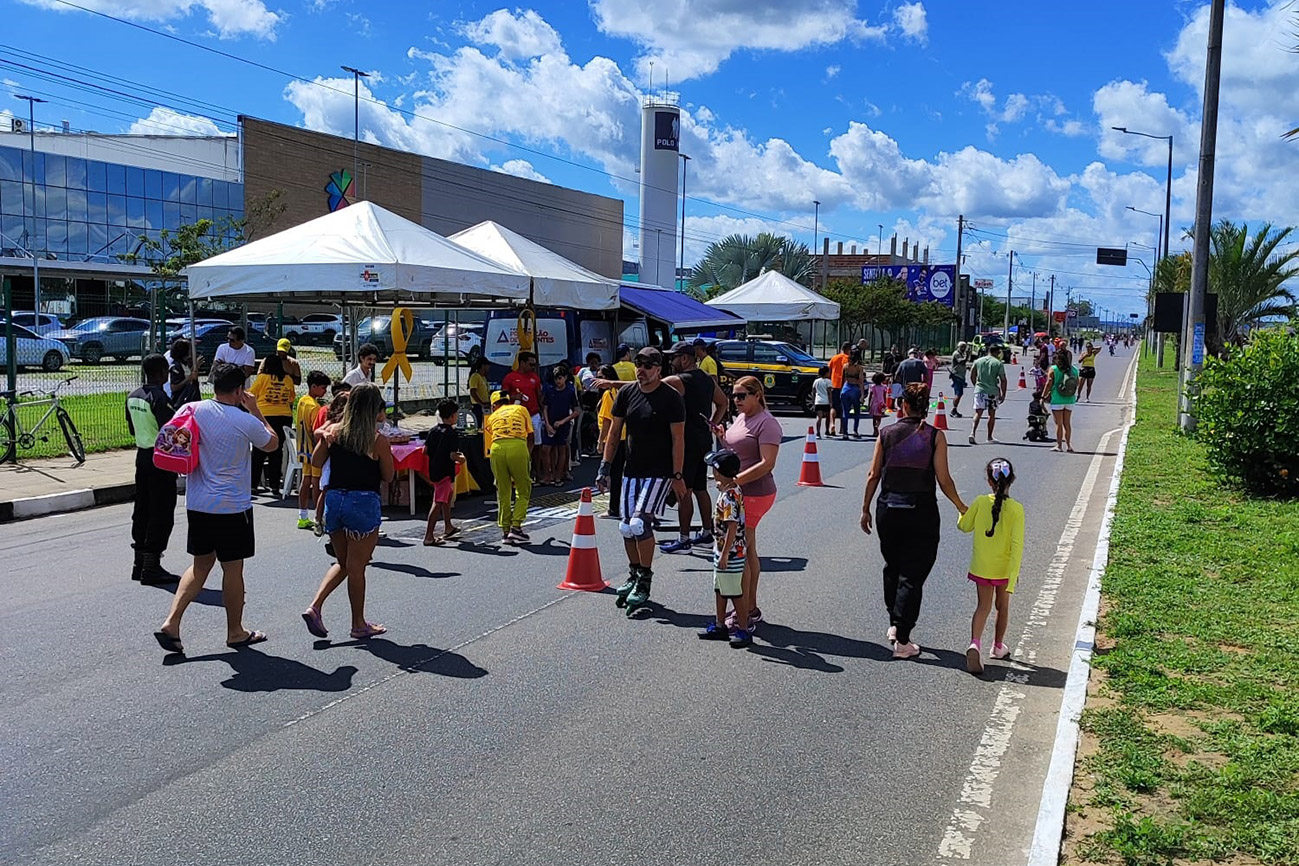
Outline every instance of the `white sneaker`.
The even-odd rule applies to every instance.
[[[1003,644],[994,644],[991,654],[991,658],[996,659],[1004,659],[1010,657],[1011,651],[1007,645]]]
[[[981,646],[976,642],[971,642],[966,651],[966,659],[967,671],[973,674],[982,674],[984,670],[984,666],[981,657]]]
[[[896,643],[897,626],[890,626],[887,631],[887,639],[890,644]]]
[[[916,657],[920,654],[921,648],[914,642],[906,643],[895,643],[893,653],[893,659],[907,659]]]

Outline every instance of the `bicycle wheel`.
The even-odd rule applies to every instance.
[[[17,445],[14,418],[10,412],[6,411],[4,415],[0,417],[0,464],[14,461]]]
[[[80,463],[84,463],[86,458],[84,447],[79,433],[67,411],[60,406],[56,410],[56,415],[71,454]]]

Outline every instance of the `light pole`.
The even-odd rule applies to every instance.
[[[1162,136],[1129,130],[1125,127],[1112,127],[1113,130],[1126,134],[1150,138],[1158,140],[1166,140],[1168,144],[1168,154],[1166,188],[1166,204],[1164,218],[1162,226],[1163,233],[1164,255],[1169,255],[1170,251],[1169,240],[1171,221],[1171,191],[1173,156],[1173,135]]]
[[[814,200],[814,241],[812,249],[814,255],[818,255],[819,227],[819,208],[820,204],[819,200]],[[816,286],[816,276],[814,273],[813,280],[813,285]],[[820,264],[824,265],[828,263],[823,262]],[[824,290],[824,285],[821,286],[822,290]]]
[[[359,78],[364,77],[369,78],[369,74],[356,68],[344,65],[340,67],[344,71],[352,73],[354,77],[354,151],[353,184],[356,184],[359,172],[359,158],[358,154],[359,142]]]
[[[32,96],[15,94],[16,99],[28,101],[29,109],[28,131],[29,135],[29,149],[31,154],[32,168],[32,230],[30,247],[29,251],[33,259],[33,278],[34,310],[40,313],[41,307],[39,273],[39,256],[37,251],[36,234],[37,225],[35,204],[36,200],[36,172],[35,168],[36,156],[34,141],[34,104],[47,102],[46,100]]]
[[[878,255],[882,257],[883,254],[882,245],[883,224],[878,224],[879,233],[878,248]]]
[[[680,229],[681,233],[680,246],[680,255],[679,270],[680,278],[684,279],[684,258],[685,236],[686,196],[686,184],[688,163],[692,157],[682,153],[679,153],[682,163],[682,193]],[[674,290],[676,287],[674,280]]]

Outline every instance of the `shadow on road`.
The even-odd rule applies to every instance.
[[[398,563],[393,563],[377,561],[371,561],[370,567],[392,572],[396,572],[412,576],[433,579],[443,579],[461,576],[459,572],[434,572],[421,566]]]
[[[402,645],[386,638],[372,638],[365,640],[356,640],[337,643],[318,641],[314,644],[316,649],[355,648],[363,650],[408,672],[421,672],[456,678],[472,679],[486,676],[489,671],[475,665],[465,657],[457,653],[428,646],[424,644]]]
[[[224,662],[233,669],[234,675],[220,684],[227,689],[245,692],[273,692],[288,689],[339,692],[348,690],[358,669],[352,665],[340,666],[329,674],[297,661],[265,654],[251,648],[199,656],[167,655],[162,662],[167,666],[207,662]]]
[[[205,588],[201,590],[194,603],[215,607],[223,607],[223,597],[220,589]],[[162,590],[174,596],[178,588],[178,583],[173,584],[157,585],[150,587]]]

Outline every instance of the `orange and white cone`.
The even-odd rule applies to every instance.
[[[936,413],[934,418],[933,427],[936,429],[945,431],[949,429],[945,407],[944,394],[940,392],[937,404]]]
[[[1023,390],[1027,388],[1027,385],[1024,371],[1021,367],[1017,388]]]
[[[596,541],[591,492],[590,488],[583,488],[571,544],[565,580],[556,587],[562,589],[601,592],[608,586],[602,577]]]
[[[1012,360],[1012,364],[1018,366],[1020,362],[1019,361],[1019,357],[1018,353],[1014,353]]]
[[[798,486],[823,486],[819,464],[819,458],[815,436],[814,428],[809,426],[805,447]]]

